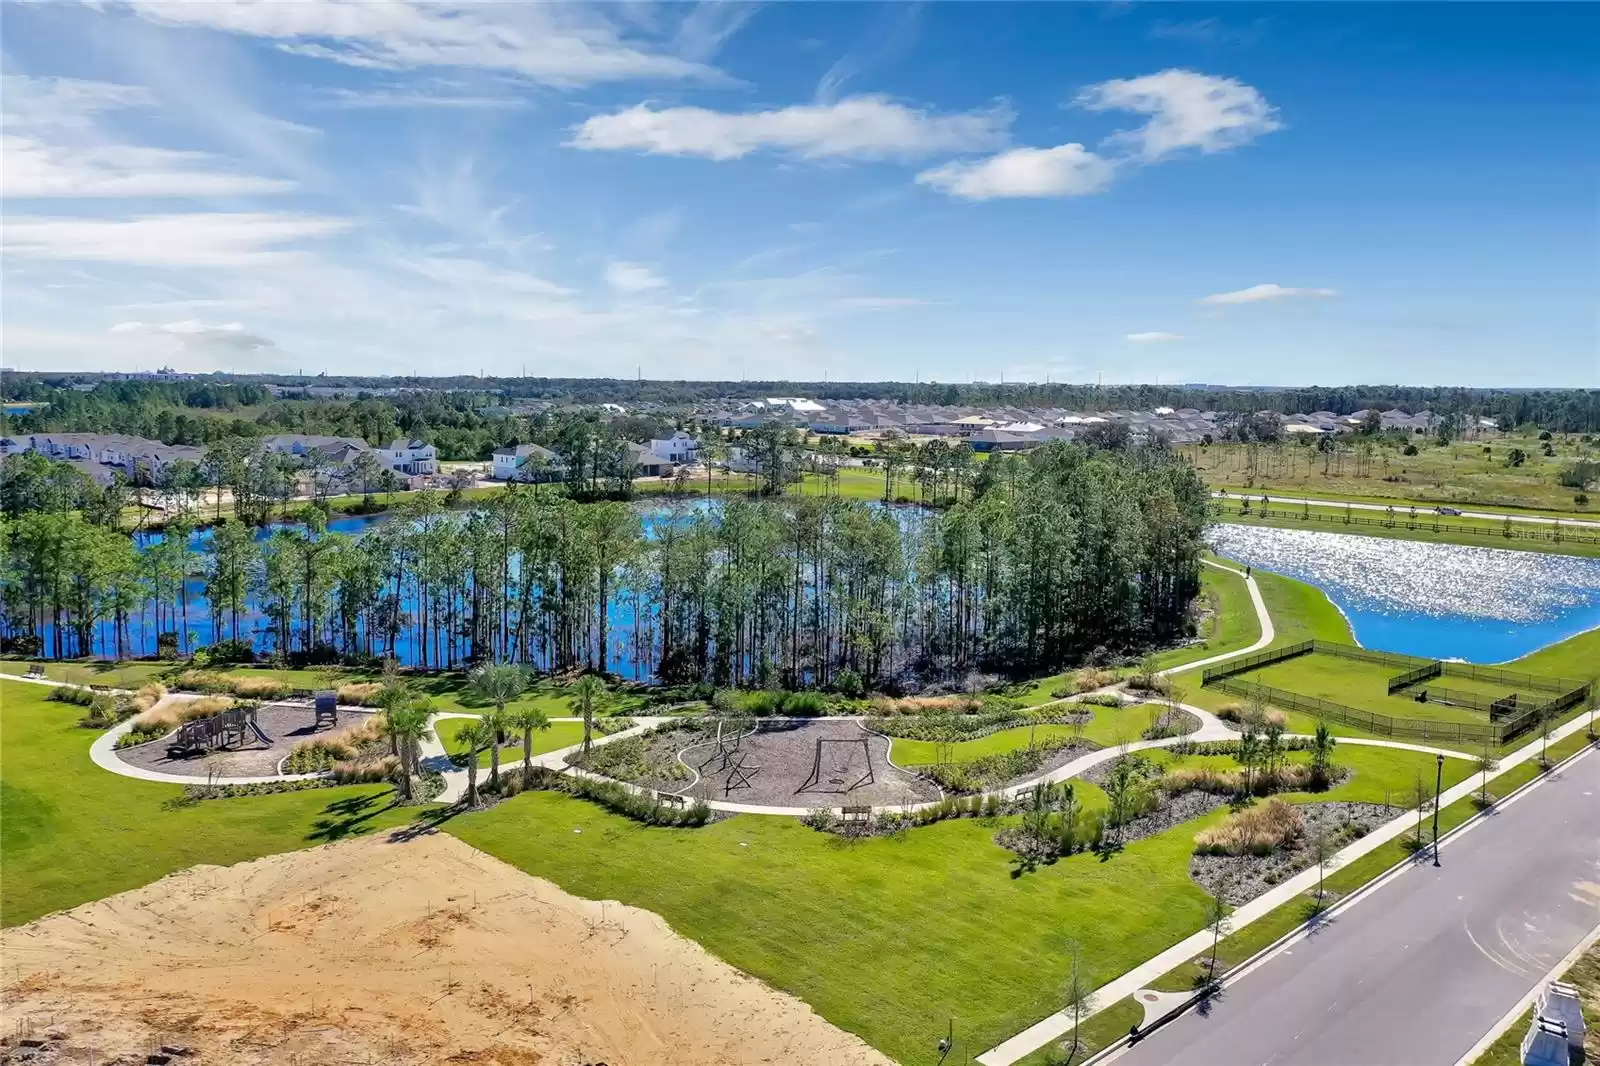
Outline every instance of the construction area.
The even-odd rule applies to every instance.
[[[290,1063],[367,1064],[726,1066],[790,1063],[890,1066],[888,1059],[819,1017],[804,1003],[746,976],[675,933],[657,914],[611,902],[579,899],[442,833],[366,838],[224,867],[198,865],[146,886],[0,932],[5,982],[0,1024],[12,1044],[33,1041],[39,1062],[142,1062],[165,1046],[187,1051],[171,1060],[256,1066]]]

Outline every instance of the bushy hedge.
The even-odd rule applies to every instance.
[[[51,686],[46,698],[51,701],[66,703],[86,708],[92,706],[97,693],[89,687],[69,685]]]
[[[649,825],[690,828],[702,826],[712,819],[712,809],[701,799],[682,807],[668,806],[657,794],[647,790],[635,791],[614,781],[601,781],[574,775],[561,774],[542,767],[536,767],[533,779],[527,783],[523,782],[520,768],[502,774],[502,795],[514,795],[525,787],[561,792],[574,797],[588,800],[631,819]]]

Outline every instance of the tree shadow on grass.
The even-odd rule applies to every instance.
[[[371,830],[367,824],[375,817],[399,806],[398,794],[392,789],[384,792],[349,797],[332,802],[324,808],[323,815],[315,821],[307,839],[317,843],[325,843],[365,834]],[[379,801],[388,796],[388,802],[380,806]]]
[[[421,809],[412,821],[391,831],[387,839],[393,843],[403,843],[436,833],[445,824],[460,814],[467,813],[468,809],[462,804],[458,803],[445,807],[434,805]]]

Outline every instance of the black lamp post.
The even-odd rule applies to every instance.
[[[1445,757],[1441,752],[1436,757],[1436,790],[1433,814],[1433,863],[1435,867],[1440,867],[1438,833],[1438,827],[1440,800],[1442,789],[1442,773]]]

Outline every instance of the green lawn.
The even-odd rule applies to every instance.
[[[1261,684],[1302,695],[1391,716],[1450,722],[1487,723],[1487,713],[1430,701],[1422,704],[1406,694],[1421,690],[1422,686],[1391,696],[1387,694],[1386,679],[1401,672],[1401,668],[1320,653],[1310,653],[1237,675],[1239,681]],[[1468,678],[1448,677],[1427,683],[1467,692],[1477,697],[1496,698],[1511,693],[1506,687]]]
[[[103,660],[74,660],[43,663],[45,675],[49,679],[80,684],[90,684],[124,688],[136,688],[153,679],[157,679],[170,668],[171,663],[134,661],[116,663]],[[23,675],[35,664],[24,660],[0,660],[0,674]]]
[[[83,709],[46,700],[44,687],[0,681],[0,865],[5,873],[0,888],[0,925],[13,926],[46,913],[135,888],[197,863],[227,864],[366,833],[409,821],[412,811],[392,806],[393,791],[385,786],[354,786],[181,805],[182,787],[138,781],[106,772],[89,761],[88,749],[98,733],[75,726]]]
[[[950,1060],[962,1062],[1056,1009],[1068,942],[1077,941],[1091,979],[1100,984],[1201,927],[1205,898],[1186,873],[1198,820],[1131,846],[1106,860],[1083,854],[1013,879],[1008,853],[993,843],[994,825],[959,819],[853,844],[787,819],[739,816],[694,831],[644,827],[563,795],[526,793],[485,812],[454,818],[445,827],[469,843],[589,899],[616,899],[663,914],[674,928],[738,967],[802,998],[824,1016],[909,1066],[934,1063],[948,1019],[954,1018],[956,1047]]]
[[[1232,500],[1229,505],[1217,513],[1219,521],[1276,528],[1323,530],[1342,534],[1474,546],[1481,546],[1593,557],[1600,556],[1600,544],[1575,540],[1573,535],[1592,538],[1600,531],[1592,529],[1569,529],[1560,541],[1533,536],[1544,527],[1513,525],[1513,536],[1505,537],[1501,523],[1485,520],[1449,519],[1449,524],[1485,530],[1475,533],[1462,528],[1433,530],[1432,523],[1417,522],[1414,528],[1408,528],[1406,521],[1397,514],[1396,526],[1349,524],[1303,519],[1299,508],[1289,507],[1294,516],[1275,515],[1265,518],[1255,514],[1240,514]],[[1382,519],[1382,514],[1368,511],[1366,518]]]
[[[553,722],[548,729],[534,732],[532,754],[539,755],[581,743],[583,734],[582,722]],[[435,732],[448,753],[452,755],[465,755],[467,746],[458,739],[461,731],[473,723],[466,719],[435,719],[434,724]],[[523,757],[520,734],[514,737],[515,743],[501,748],[501,767],[519,765]],[[485,749],[479,753],[479,766],[489,767],[492,753]]]

